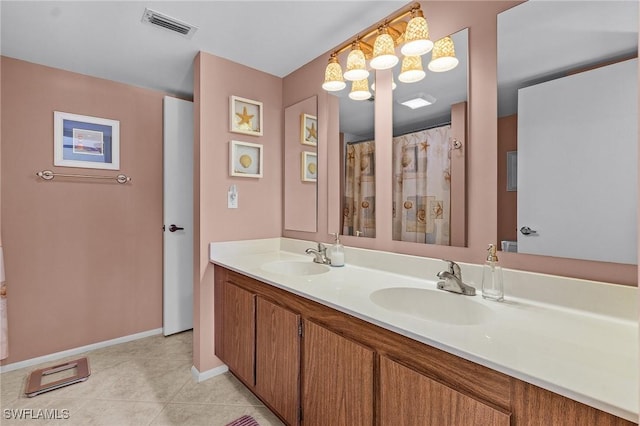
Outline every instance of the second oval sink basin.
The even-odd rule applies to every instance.
[[[264,264],[260,268],[268,272],[270,272],[284,275],[297,276],[301,276],[316,275],[328,272],[331,268],[326,265],[315,263],[311,261],[275,261]]]
[[[374,303],[385,309],[413,317],[454,325],[471,325],[483,323],[489,319],[492,313],[491,309],[475,301],[469,296],[460,295],[438,290],[399,287],[382,289],[371,293],[370,298]]]

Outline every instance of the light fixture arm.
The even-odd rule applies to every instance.
[[[368,40],[377,35],[381,27],[386,27],[389,34],[393,37],[397,44],[403,40],[398,40],[402,35],[406,26],[406,22],[398,22],[415,12],[421,11],[421,7],[419,3],[415,2],[400,11],[389,19],[385,19],[382,23],[378,23],[369,30],[363,35],[356,35],[356,41],[360,41],[361,49],[365,54],[365,56],[370,56],[373,51],[372,43],[369,43]],[[333,54],[339,55],[351,48],[353,41],[349,41],[344,43],[334,50]],[[395,25],[399,23],[401,25]]]

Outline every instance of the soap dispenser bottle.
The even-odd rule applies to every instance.
[[[496,254],[496,248],[493,244],[489,244],[487,251],[488,251],[487,259],[483,267],[482,284],[482,297],[489,300],[500,301],[504,300],[503,278],[502,273],[502,267],[498,265],[498,258]]]
[[[345,260],[344,246],[340,243],[339,238],[339,233],[331,233],[334,235],[335,241],[334,245],[331,247],[330,256],[329,254],[330,261],[330,265],[335,267],[339,267],[344,266]]]

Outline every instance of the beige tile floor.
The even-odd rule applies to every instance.
[[[53,362],[0,374],[0,425],[41,426],[53,424],[64,426],[79,425],[83,426],[98,425],[119,426],[224,425],[246,414],[253,416],[261,426],[283,425],[267,408],[229,372],[196,384],[191,376],[192,356],[192,331],[166,337],[158,335],[89,352],[68,359],[88,356],[91,374],[87,381],[29,398],[23,394],[28,374],[32,371],[50,365],[60,364],[60,360]],[[38,410],[47,410],[69,419],[15,419],[10,415],[16,412],[38,414]]]

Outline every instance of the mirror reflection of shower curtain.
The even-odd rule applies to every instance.
[[[451,192],[450,125],[420,131],[393,138],[393,240],[445,245],[450,245],[450,196]]]
[[[345,187],[343,205],[343,235],[358,235],[362,237],[375,237],[375,141],[366,141],[365,142],[347,143],[346,152],[346,160]]]

